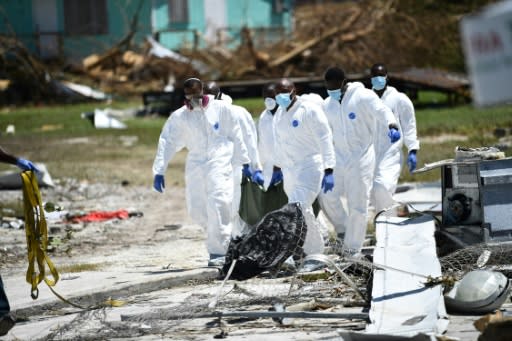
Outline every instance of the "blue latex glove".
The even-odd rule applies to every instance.
[[[280,170],[275,170],[273,171],[269,186],[276,185],[277,185],[283,181],[283,175],[281,170],[279,169]]]
[[[388,136],[390,139],[391,143],[394,143],[400,139],[401,135],[399,131],[396,128],[392,127],[389,129]]]
[[[249,168],[249,164],[244,164],[243,167],[242,172],[243,176],[250,178],[252,178],[252,174]]]
[[[156,174],[154,177],[154,179],[153,186],[155,190],[161,193],[163,193],[163,191],[165,188],[165,184],[164,175]]]
[[[411,150],[408,155],[408,157],[407,164],[410,172],[412,173],[416,168],[417,163],[416,150]]]
[[[256,183],[261,186],[264,184],[264,179],[261,170],[257,170],[253,173],[252,178],[252,182]]]
[[[23,170],[24,171],[32,171],[39,172],[39,169],[30,161],[22,158],[18,158],[16,164],[16,166]]]
[[[327,191],[332,191],[334,186],[334,178],[332,173],[324,173],[324,176],[322,180],[321,188],[322,188],[324,193],[329,192]]]

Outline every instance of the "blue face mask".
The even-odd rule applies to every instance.
[[[337,101],[339,101],[341,99],[342,93],[341,89],[337,89],[335,90],[327,90],[328,96],[332,98]]]
[[[291,99],[291,93],[281,93],[276,95],[276,101],[279,106],[285,109],[289,106],[292,100]]]
[[[371,78],[372,88],[375,90],[383,90],[386,85],[387,81],[387,77],[383,76],[377,76]]]

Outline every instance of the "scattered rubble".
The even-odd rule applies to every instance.
[[[90,96],[76,91],[81,86],[89,86],[109,94],[134,95],[149,91],[161,91],[165,88],[172,90],[186,78],[193,76],[221,81],[320,76],[329,65],[339,64],[349,73],[363,73],[375,62],[385,62],[391,72],[404,70],[413,67],[422,68],[435,66],[442,70],[462,71],[464,66],[458,30],[458,18],[492,1],[468,1],[439,5],[435,2],[421,3],[409,0],[366,1],[320,2],[297,6],[294,10],[294,33],[276,42],[265,41],[248,27],[241,27],[242,40],[239,46],[231,50],[221,42],[200,48],[184,48],[176,52],[165,48],[151,37],[147,38],[141,47],[132,42],[137,27],[138,17],[134,17],[128,33],[117,43],[100,54],[93,54],[83,59],[83,63],[50,68],[33,56],[13,37],[0,37],[0,103],[12,103],[30,101],[61,101],[90,100]],[[69,86],[57,80],[55,73],[63,80],[72,81],[79,76],[82,83]],[[90,95],[100,98],[105,98],[89,91]]]

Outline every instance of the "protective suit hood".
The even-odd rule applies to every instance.
[[[348,95],[348,94],[353,92],[356,91],[357,88],[365,88],[363,84],[360,82],[350,82],[348,83],[347,84],[347,88],[344,94],[344,96]]]
[[[395,87],[393,87],[388,85],[385,90],[382,97],[384,97],[384,95],[393,95],[399,92],[398,91]]]

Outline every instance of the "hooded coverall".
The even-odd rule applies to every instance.
[[[188,212],[191,217],[207,231],[207,249],[210,254],[224,255],[230,242],[232,227],[233,173],[233,164],[242,164],[249,163],[247,149],[243,140],[240,126],[229,105],[221,101],[213,101],[213,96],[209,96],[209,101],[206,107],[191,110],[184,106],[174,111],[164,125],[160,136],[156,155],[153,165],[153,173],[164,175],[169,162],[177,152],[184,148],[188,148],[188,152],[185,169],[186,197]]]
[[[258,122],[258,148],[260,156],[260,160],[263,168],[264,182],[264,188],[267,189],[270,183],[273,171],[273,160],[272,155],[274,146],[273,125],[274,115],[269,110],[265,109],[260,115]],[[323,99],[320,95],[313,93],[305,94],[299,96],[301,100],[315,103],[321,106],[323,105]]]
[[[300,98],[305,101],[312,102],[320,106],[321,108],[323,105],[323,103],[324,99],[319,95],[315,93],[306,93],[308,94],[304,94],[300,95]]]
[[[264,185],[264,190],[268,189],[273,172],[273,162],[272,157],[274,141],[273,140],[273,122],[274,116],[270,111],[265,109],[260,115],[258,123],[258,147],[260,154],[260,159],[263,167]],[[321,230],[322,235],[325,241],[329,236],[329,228],[322,212],[317,217],[318,224]],[[303,100],[323,105],[323,97],[313,93],[311,94],[302,95],[299,97]]]
[[[392,197],[396,189],[402,166],[402,146],[405,144],[409,152],[412,150],[419,150],[420,144],[417,138],[416,123],[414,107],[409,98],[404,94],[398,91],[394,87],[388,86],[380,98],[384,103],[393,113],[401,128],[402,138],[395,143],[391,143],[387,137],[379,134],[375,145],[376,157],[376,168],[372,194],[376,212],[379,212],[393,205],[394,201]],[[384,124],[381,120],[380,124]]]
[[[262,169],[260,162],[260,159],[258,151],[258,140],[256,126],[251,114],[243,107],[236,105],[231,105],[231,108],[237,119],[241,128],[242,137],[247,149],[250,162],[249,164],[251,172]],[[242,167],[243,163],[235,163],[233,166],[234,173],[233,174],[234,188],[232,217],[234,223],[233,228],[232,235],[237,236],[241,234],[244,226],[245,226],[239,215],[239,211],[241,195],[241,191]]]
[[[274,150],[274,146],[273,125],[274,116],[269,110],[265,109],[260,115],[258,122],[258,147],[260,158],[261,163],[263,168],[264,184],[264,188],[267,189],[270,183],[272,177],[273,169],[273,159],[272,155]]]
[[[336,163],[332,139],[332,134],[326,117],[320,106],[308,101],[298,98],[289,110],[279,107],[275,115],[273,128],[274,142],[273,164],[281,168],[283,175],[283,184],[289,203],[297,202],[301,204],[307,226],[307,235],[302,249],[307,254],[323,253],[324,244],[320,228],[313,212],[312,205],[321,190],[321,184],[325,169],[334,167]]]
[[[225,93],[222,93],[221,91],[220,96],[218,99],[223,101],[229,104],[232,104],[233,100],[232,101],[232,97]]]
[[[344,235],[344,248],[358,253],[363,244],[367,226],[369,200],[375,168],[375,161],[374,140],[377,135],[387,136],[388,129],[378,131],[377,120],[383,120],[388,125],[397,123],[391,112],[372,90],[366,89],[361,82],[349,83],[340,103],[331,97],[326,98],[324,102],[324,110],[332,128],[336,158],[336,167],[333,172],[335,185],[332,192],[320,193],[319,200],[320,206],[338,234]]]

